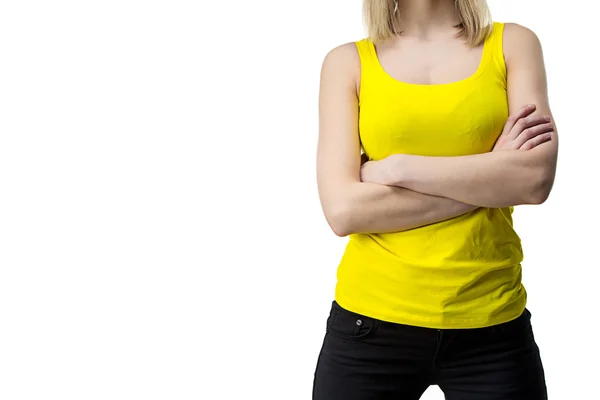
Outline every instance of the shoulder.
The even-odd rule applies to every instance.
[[[326,54],[323,60],[321,74],[322,79],[335,79],[337,80],[342,79],[349,83],[355,84],[360,77],[360,69],[361,67],[360,58],[357,46],[357,42],[347,42],[330,49]]]
[[[510,23],[504,23],[503,38],[503,49],[507,63],[513,60],[532,57],[541,57],[542,49],[541,43],[536,33],[528,27],[515,23]]]
[[[323,61],[323,68],[333,68],[350,69],[354,68],[360,64],[359,55],[356,42],[349,42],[337,46],[329,50],[326,54]]]

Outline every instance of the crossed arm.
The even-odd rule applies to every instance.
[[[484,207],[506,207],[521,204],[541,204],[547,199],[553,185],[557,161],[558,139],[554,123],[551,131],[551,139],[529,150],[523,151],[496,151],[488,153],[458,157],[429,157],[406,155],[393,155],[377,166],[365,165],[367,180],[377,183],[405,187],[422,193],[447,197],[466,203]],[[552,120],[547,93],[547,86],[541,46],[535,34],[523,27],[507,23],[505,39],[506,47],[511,50],[505,52],[508,66],[508,92],[509,114],[513,116],[520,114],[516,107],[531,103],[536,106],[535,111],[529,118],[542,114]],[[509,130],[505,129],[503,136],[510,135]]]
[[[548,197],[554,181],[558,147],[556,128],[551,133],[551,139],[528,150],[509,150],[459,157],[429,157],[397,154],[383,160],[365,164],[361,181],[360,146],[358,137],[358,109],[355,83],[360,71],[360,63],[353,44],[349,43],[332,50],[325,59],[321,73],[319,141],[317,155],[317,179],[321,204],[329,225],[339,237],[354,233],[379,233],[405,230],[456,217],[480,207],[503,207],[521,204],[540,204]],[[508,77],[509,114],[514,115],[523,104],[536,104],[535,114],[551,115],[547,94],[545,70],[540,43],[534,33],[516,24],[506,24],[504,38]]]

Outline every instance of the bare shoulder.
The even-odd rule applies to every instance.
[[[354,84],[360,75],[360,59],[355,42],[349,42],[337,46],[328,51],[323,61],[322,70],[322,77],[327,76],[334,76],[345,80]]]
[[[528,27],[515,23],[504,23],[503,44],[503,50],[508,63],[511,59],[515,59],[530,56],[541,56],[542,52],[542,48],[541,43],[536,33]]]
[[[328,51],[323,62],[331,65],[340,66],[350,66],[350,67],[359,65],[360,62],[357,48],[355,42],[349,42],[337,46]]]

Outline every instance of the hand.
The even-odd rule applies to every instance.
[[[393,154],[384,159],[377,161],[368,161],[368,158],[362,158],[361,160],[362,164],[360,173],[361,181],[386,185],[394,185],[394,176],[398,177],[400,167],[399,163],[403,156],[402,154]]]
[[[513,150],[530,150],[543,143],[551,140],[551,133],[554,129],[550,116],[530,116],[536,109],[535,105],[527,105],[520,108],[515,114],[510,116],[505,125],[502,133],[497,140],[492,151]]]

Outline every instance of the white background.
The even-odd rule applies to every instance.
[[[329,230],[319,206],[315,178],[318,80],[322,59],[332,47],[364,37],[360,1],[335,0],[277,1],[22,1],[1,1],[0,16],[0,398],[5,400],[186,399],[310,399],[314,369],[334,291],[336,269],[347,239],[339,239]],[[516,207],[515,220],[525,248],[524,277],[536,337],[544,358],[550,399],[598,399],[599,348],[598,341],[598,213],[596,191],[598,167],[598,61],[594,62],[599,39],[596,14],[586,9],[587,2],[495,0],[490,3],[495,20],[518,22],[536,31],[544,46],[552,106],[561,139],[558,173],[551,198],[541,206]],[[441,391],[433,386],[422,399],[443,399]]]

